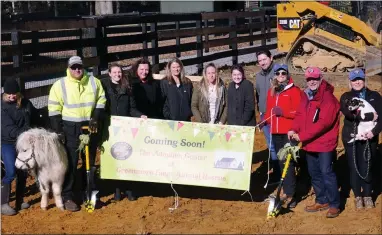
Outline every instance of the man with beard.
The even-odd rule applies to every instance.
[[[256,95],[257,105],[260,115],[260,123],[264,121],[266,109],[266,103],[268,90],[270,89],[271,85],[274,75],[273,66],[274,68],[273,58],[269,50],[260,51],[256,54],[258,63],[262,70],[256,74]],[[277,154],[273,145],[271,142],[270,125],[265,123],[260,126],[260,128],[263,132],[266,139],[267,145],[270,152],[271,162],[273,181],[278,181],[281,176],[281,171],[279,166],[279,162],[277,156]]]

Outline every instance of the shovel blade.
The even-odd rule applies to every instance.
[[[92,191],[90,197],[88,196],[86,201],[85,204],[85,208],[87,212],[91,213],[95,210],[96,206],[96,202],[97,200],[96,196],[99,191]],[[89,195],[88,193],[87,195]]]

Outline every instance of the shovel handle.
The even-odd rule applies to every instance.
[[[284,179],[287,173],[287,172],[291,159],[292,156],[291,153],[288,153],[285,164],[282,174],[282,179]]]
[[[89,171],[90,169],[89,154],[89,147],[87,144],[85,147],[85,155],[86,167],[86,171]]]

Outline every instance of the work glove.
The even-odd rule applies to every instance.
[[[60,141],[64,146],[66,142],[66,139],[64,133],[59,133],[58,136]]]
[[[282,116],[282,110],[279,106],[275,106],[272,111],[273,113],[274,114],[278,117]]]
[[[98,121],[94,119],[91,119],[89,122],[89,132],[92,133],[97,133],[98,129]]]

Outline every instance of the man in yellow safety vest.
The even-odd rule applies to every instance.
[[[67,76],[55,82],[52,86],[49,94],[48,107],[49,115],[52,128],[60,137],[66,148],[68,156],[68,169],[66,174],[62,191],[62,195],[64,202],[65,209],[71,211],[79,211],[79,206],[73,200],[73,190],[76,174],[79,154],[77,150],[80,143],[79,136],[82,132],[80,127],[85,126],[89,126],[90,133],[97,133],[97,129],[99,128],[101,113],[104,109],[106,101],[105,93],[103,89],[100,81],[96,78],[90,75],[84,70],[83,61],[79,56],[73,56],[68,60]],[[95,169],[94,165],[97,145],[96,138],[90,138],[90,164],[93,177]],[[86,182],[84,177],[83,181],[82,187]],[[84,163],[84,158],[82,153],[82,158]]]

